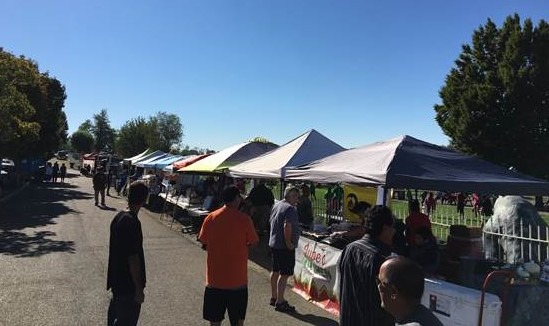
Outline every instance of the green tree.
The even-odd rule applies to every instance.
[[[181,142],[183,135],[183,129],[179,117],[174,114],[170,114],[163,112],[159,112],[154,116],[150,117],[148,123],[148,134],[147,141],[151,149],[161,150],[165,152],[170,152],[173,147],[178,147]]]
[[[436,113],[436,120],[451,142],[450,146],[460,151],[477,156],[504,166],[513,166],[521,172],[544,178],[548,177],[549,149],[549,25],[542,19],[536,27],[528,18],[522,25],[519,16],[515,15],[507,17],[500,29],[490,20],[473,33],[472,44],[463,45],[462,52],[447,77],[445,84],[440,91],[442,103],[434,106]]]
[[[93,130],[94,125],[93,124],[90,119],[86,119],[78,128],[78,130],[87,132],[91,134]]]
[[[25,157],[46,157],[55,151],[66,139],[66,132],[68,128],[63,110],[65,97],[65,88],[57,79],[49,77],[48,73],[40,73],[37,63],[22,56],[16,57],[0,48],[0,114],[2,118],[0,124],[0,154],[17,159]]]
[[[66,142],[67,138],[68,123],[63,108],[66,97],[65,88],[57,79],[51,78],[46,74],[42,74],[40,79],[41,83],[42,95],[36,94],[36,98],[31,100],[34,104],[36,111],[34,118],[41,125],[39,140],[33,143],[31,147],[33,153],[38,153],[45,150],[50,155],[58,150]]]
[[[107,111],[106,109],[102,109],[99,113],[93,116],[94,123],[90,128],[95,140],[95,144],[94,147],[97,152],[103,151],[111,152],[114,150],[114,146],[116,134],[116,131],[111,127]]]
[[[80,153],[88,153],[92,151],[95,141],[93,135],[86,131],[82,130],[78,130],[71,135],[70,140],[71,145],[74,150]]]
[[[139,117],[126,122],[119,130],[116,141],[116,152],[122,157],[130,157],[140,153],[149,147],[147,141],[149,126],[146,120],[141,117]]]

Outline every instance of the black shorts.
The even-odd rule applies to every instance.
[[[272,271],[278,273],[282,275],[289,276],[293,275],[294,271],[295,261],[295,250],[279,249],[271,248],[272,252],[271,259],[272,257]]]
[[[239,320],[244,320],[246,315],[248,296],[248,288],[237,289],[235,290],[219,289],[206,287],[204,295],[203,314],[204,319],[214,323],[221,322],[224,318],[226,310],[228,313],[231,325],[237,325]]]

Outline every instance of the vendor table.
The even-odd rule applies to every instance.
[[[161,198],[162,198],[169,204],[173,205],[173,209],[171,213],[172,217],[172,224],[175,220],[178,209],[181,211],[185,218],[187,218],[190,223],[190,225],[182,227],[182,232],[186,233],[197,232],[199,231],[203,221],[206,216],[210,213],[208,210],[204,210],[200,204],[194,204],[187,198],[181,195],[162,194]],[[161,215],[161,219],[166,213],[166,209],[165,208]]]
[[[337,263],[342,250],[308,237],[300,236],[296,252],[296,259],[294,273],[294,291],[309,301],[335,315],[339,315],[339,304],[337,290],[339,276],[337,272]],[[480,311],[480,305],[481,291],[442,281],[426,279],[425,284],[426,288],[421,302],[433,311],[445,325],[475,325]],[[501,308],[501,301],[495,294],[486,294],[484,309],[483,326],[500,326]],[[464,310],[469,309],[465,315],[459,312]]]

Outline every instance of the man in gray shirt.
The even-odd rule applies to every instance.
[[[298,216],[296,206],[299,201],[299,190],[292,186],[288,186],[284,192],[284,199],[274,204],[271,211],[270,220],[270,233],[269,244],[272,254],[272,270],[270,279],[272,294],[270,304],[275,307],[275,310],[283,312],[291,312],[295,310],[295,307],[290,305],[284,298],[284,294],[288,277],[293,275],[295,263],[295,249],[298,243],[300,232]]]

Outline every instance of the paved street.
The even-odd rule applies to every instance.
[[[125,207],[124,199],[117,197],[107,197],[108,209],[95,207],[90,179],[75,174],[67,178],[65,184],[30,186],[0,206],[0,325],[105,325],[107,308],[110,294],[105,290],[108,247],[109,224],[116,210]],[[148,282],[139,325],[207,325],[201,318],[203,287],[205,268],[205,254],[191,237],[187,237],[159,221],[159,215],[142,209],[140,216],[143,227]],[[288,290],[288,300],[297,306],[297,313],[290,315],[279,313],[268,305],[270,294],[267,270],[250,261],[249,277],[250,294],[246,325],[337,325],[336,318]]]

